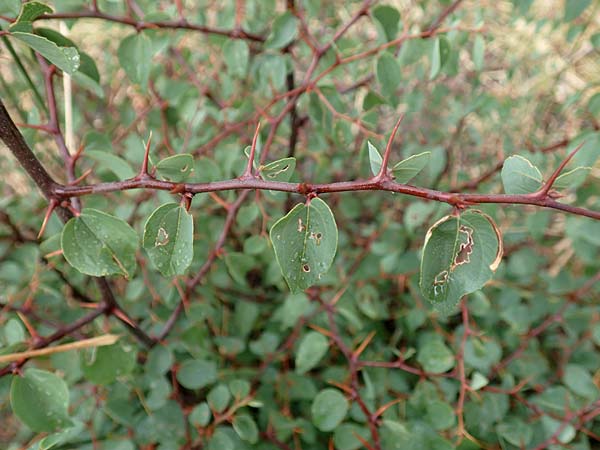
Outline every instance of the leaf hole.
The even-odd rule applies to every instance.
[[[311,270],[309,265],[308,264],[304,264],[302,267],[303,272],[307,273]]]

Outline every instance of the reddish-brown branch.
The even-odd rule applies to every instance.
[[[188,23],[186,20],[140,21],[127,17],[116,16],[104,13],[96,9],[86,11],[69,13],[60,13],[48,14],[38,17],[37,21],[43,20],[62,19],[81,19],[85,18],[92,19],[97,19],[117,23],[135,28],[138,31],[149,29],[180,29],[199,32],[201,33],[218,35],[228,37],[234,39],[243,39],[258,42],[263,42],[266,38],[243,30],[226,30],[207,26]]]

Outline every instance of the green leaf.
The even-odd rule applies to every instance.
[[[448,40],[443,36],[438,36],[434,42],[431,58],[431,65],[429,77],[429,80],[432,80],[436,78],[446,63],[450,54],[450,45]]]
[[[20,40],[60,69],[71,75],[76,72],[80,64],[80,55],[75,47],[60,47],[53,42],[43,37],[33,34],[25,32],[18,32],[16,31],[11,33],[12,36]]]
[[[192,425],[196,426],[205,427],[210,421],[212,414],[209,406],[206,402],[202,402],[195,407],[192,411],[189,416],[189,420]]]
[[[593,47],[597,50],[600,50],[600,33],[594,33],[590,38],[590,42],[591,42]],[[595,96],[599,96],[599,94],[595,94]]]
[[[431,152],[424,152],[422,153],[413,155],[401,161],[392,167],[392,178],[398,183],[405,184],[413,178],[425,168],[430,160]]]
[[[562,444],[567,444],[575,438],[576,434],[576,430],[571,424],[567,423],[551,418],[550,416],[545,415],[541,417],[541,422],[546,434],[546,439],[550,439],[555,437]]]
[[[437,400],[427,403],[427,419],[434,429],[440,431],[449,429],[455,425],[455,419],[456,419],[454,410],[451,405],[443,401]]]
[[[2,331],[7,345],[13,345],[22,342],[26,340],[25,330],[21,322],[17,319],[13,318],[8,321],[3,327]]]
[[[259,171],[263,179],[267,181],[272,181],[285,182],[289,181],[292,176],[296,166],[296,159],[292,157],[284,158],[259,167]]]
[[[348,402],[344,395],[339,390],[328,388],[320,391],[314,399],[311,408],[312,420],[314,425],[321,431],[332,431],[340,424],[347,414],[349,406]]]
[[[364,448],[361,441],[356,437],[359,436],[368,442],[370,435],[368,428],[351,423],[343,423],[336,427],[334,433],[334,442],[336,450],[357,450],[361,448]]]
[[[381,155],[375,146],[369,141],[367,141],[368,148],[369,154],[369,159],[371,171],[373,175],[377,175],[379,173],[383,160]]]
[[[125,71],[128,77],[132,82],[140,85],[144,91],[147,87],[151,66],[151,62],[153,55],[152,43],[150,39],[144,32],[132,34],[128,36],[121,41],[117,52],[120,65]]]
[[[136,175],[130,164],[126,160],[119,156],[109,152],[100,150],[86,150],[83,154],[87,157],[89,157],[98,162],[100,166],[108,169],[116,175],[121,180],[130,179]]]
[[[541,187],[542,181],[542,175],[538,168],[533,165],[528,159],[518,155],[514,155],[506,159],[501,172],[501,176],[505,192],[508,194],[523,194],[536,192]]]
[[[376,69],[377,79],[382,88],[383,94],[390,95],[394,94],[400,83],[401,77],[400,67],[393,55],[388,52],[384,52],[377,61],[377,65]]]
[[[476,70],[479,71],[483,70],[484,65],[485,49],[485,41],[482,35],[476,35],[473,45],[472,56],[473,62]]]
[[[194,157],[190,154],[177,154],[163,159],[155,165],[157,172],[163,179],[174,182],[182,182],[186,181],[194,169]]]
[[[0,15],[8,17],[13,17],[18,15],[20,10],[21,10],[22,4],[21,0],[4,0],[0,2]]]
[[[455,359],[452,352],[441,339],[436,336],[434,338],[430,338],[422,345],[420,347],[417,354],[417,360],[424,370],[428,372],[437,374],[446,372],[453,368],[455,363]]]
[[[555,181],[552,188],[561,189],[575,189],[583,184],[587,176],[590,172],[592,168],[590,167],[578,167],[571,170],[560,175]]]
[[[400,14],[397,9],[389,5],[379,5],[371,10],[371,15],[381,26],[384,32],[386,40],[389,41],[393,40],[396,36],[398,32],[398,27],[400,19]]]
[[[217,429],[210,440],[208,450],[235,450],[235,445],[231,438],[227,434],[223,429],[217,427]]]
[[[229,389],[232,394],[237,401],[249,395],[250,393],[251,387],[250,383],[246,380],[240,379],[234,379],[229,382]]]
[[[231,399],[231,394],[228,388],[224,384],[219,384],[210,390],[207,396],[207,401],[213,411],[220,413],[224,411],[227,407]]]
[[[36,432],[48,432],[67,427],[72,424],[68,414],[69,396],[69,390],[64,380],[50,372],[33,368],[27,368],[22,376],[14,376],[11,384],[10,395],[10,401],[13,412],[20,421]]]
[[[428,151],[413,155],[401,161],[392,167],[391,172],[391,176],[396,182],[404,184],[411,180],[427,166],[431,156],[431,152]],[[368,141],[369,158],[371,170],[373,175],[378,175],[383,160],[381,155],[375,146]]]
[[[265,43],[265,48],[274,49],[280,49],[285,47],[291,43],[296,37],[298,33],[298,27],[299,21],[289,10],[281,15],[274,21],[272,29]]]
[[[235,431],[241,439],[252,444],[257,443],[259,435],[257,426],[252,417],[246,414],[241,414],[235,416],[232,424]]]
[[[564,21],[571,21],[575,19],[580,16],[587,7],[591,4],[591,0],[566,0],[564,8]]]
[[[502,244],[500,232],[490,217],[477,210],[468,210],[459,216],[449,215],[442,218],[429,229],[426,235],[421,263],[420,284],[421,292],[438,310],[448,312],[454,308],[462,296],[480,289],[490,279],[500,263],[502,255]]]
[[[320,360],[327,352],[329,346],[328,339],[320,333],[312,331],[305,335],[299,345],[295,360],[296,373],[302,374],[307,372],[317,365]]]
[[[93,348],[87,351],[82,353],[82,361],[81,368],[86,379],[95,384],[101,385],[105,385],[115,381],[118,377],[126,375],[132,371],[136,364],[137,352],[130,346],[117,343],[113,345]]]
[[[54,11],[51,7],[43,3],[35,1],[31,1],[22,4],[20,13],[16,20],[13,24],[25,22],[33,22],[35,19],[44,14],[50,14]]]
[[[181,385],[188,389],[199,389],[215,382],[217,378],[217,366],[213,361],[189,359],[183,363],[177,372],[177,379]]]
[[[580,396],[590,400],[596,400],[600,395],[600,391],[594,382],[593,378],[586,369],[579,365],[573,364],[568,364],[565,369],[562,379],[563,382],[571,391]]]
[[[148,219],[144,227],[143,246],[153,263],[164,277],[183,275],[193,260],[193,218],[184,207],[174,203],[168,203],[157,208]]]
[[[533,436],[533,431],[531,426],[523,421],[516,418],[509,418],[504,422],[500,423],[496,428],[497,433],[504,439],[511,444],[519,448],[526,448]]]
[[[296,292],[303,290],[315,284],[329,269],[333,261],[337,249],[338,233],[336,222],[330,209],[324,201],[319,198],[313,198],[309,204],[297,204],[288,214],[277,221],[270,230],[270,236],[274,249],[277,261],[291,291]]]
[[[85,274],[93,276],[102,276],[120,274],[128,278],[135,272],[136,263],[135,254],[138,247],[138,235],[124,220],[94,209],[87,208],[82,210],[79,216],[69,220],[63,229],[61,237],[61,245],[65,259],[75,268]]]
[[[250,53],[249,46],[244,40],[236,39],[230,39],[223,45],[223,57],[228,70],[231,75],[242,79],[247,73]]]

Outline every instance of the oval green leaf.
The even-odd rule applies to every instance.
[[[148,219],[144,227],[143,246],[153,263],[163,276],[183,275],[193,260],[193,217],[181,206],[176,203],[168,203],[157,208]]]
[[[186,181],[194,169],[194,157],[190,154],[177,154],[163,159],[156,164],[157,173],[166,180],[174,182],[182,182]]]
[[[431,152],[424,152],[419,154],[413,155],[397,163],[392,169],[392,176],[397,183],[406,183],[416,176],[420,171],[424,169],[430,160]]]
[[[11,35],[23,42],[50,62],[63,71],[71,75],[77,71],[80,63],[80,57],[76,47],[60,47],[55,43],[44,37],[30,33],[18,31],[20,32],[12,32]]]
[[[448,40],[444,36],[440,36],[435,39],[431,59],[431,65],[429,79],[432,80],[436,78],[439,74],[441,70],[444,66],[447,60],[450,53],[450,45]]]
[[[536,192],[541,187],[542,181],[542,175],[538,168],[531,163],[528,159],[518,155],[514,155],[506,159],[501,172],[501,176],[505,192],[508,194],[524,194]]]
[[[64,380],[50,372],[33,368],[27,368],[22,376],[15,376],[12,381],[10,392],[10,399],[12,410],[19,419],[32,430],[38,432],[49,432],[72,425],[68,415],[69,393],[67,385]]]
[[[270,230],[270,236],[278,263],[289,287],[292,292],[297,292],[305,289],[315,284],[329,269],[336,254],[338,238],[337,226],[333,215],[327,204],[319,198],[313,198],[309,204],[297,204],[288,214],[277,221]]]
[[[449,215],[441,219],[428,230],[424,244],[420,275],[420,287],[423,294],[441,312],[450,312],[457,304],[462,296],[480,289],[492,276],[499,264],[502,256],[502,241],[500,232],[490,217],[477,210],[469,210],[459,216]]]
[[[327,352],[329,346],[328,339],[320,333],[312,331],[307,333],[300,343],[298,349],[295,360],[296,373],[302,374],[307,372],[317,365],[320,360]]]
[[[113,345],[93,348],[87,351],[82,353],[82,361],[81,368],[86,379],[95,384],[100,385],[105,385],[111,383],[120,376],[126,375],[132,371],[136,364],[137,352],[130,346],[117,343]]]
[[[100,211],[88,208],[82,210],[79,216],[69,220],[63,229],[61,237],[61,244],[64,256],[71,266],[85,274],[93,276],[102,276],[120,274],[128,278],[133,274],[136,266],[135,253],[138,247],[138,237],[136,232],[123,220]]]
[[[252,444],[256,443],[258,440],[259,434],[257,426],[252,417],[246,414],[241,414],[235,416],[232,424],[235,431],[241,439],[248,442]]]
[[[274,22],[273,25],[272,30],[265,43],[265,48],[276,49],[280,49],[286,47],[297,37],[299,20],[292,13],[288,11],[279,16]]]
[[[328,388],[319,392],[313,401],[311,408],[313,423],[320,431],[332,431],[339,425],[346,416],[349,406],[348,402],[344,395],[339,390]]]

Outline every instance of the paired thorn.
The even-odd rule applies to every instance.
[[[245,170],[241,178],[243,179],[252,178],[253,176],[252,172],[253,170],[253,164],[254,162],[257,143],[260,127],[260,122],[258,122],[255,131],[253,138],[249,157],[247,165]]]
[[[152,130],[150,132],[148,140],[145,145],[145,150],[144,157],[140,171],[136,179],[139,180],[150,178],[152,177],[148,172],[148,164],[149,158],[150,148],[152,137]]]
[[[393,141],[402,122],[405,114],[401,114],[396,124],[393,129],[391,134],[388,140],[385,151],[383,156],[382,161],[381,167],[379,173],[374,178],[378,180],[382,180],[388,176],[388,165],[390,157],[392,145]]]
[[[534,195],[542,198],[548,196],[548,194],[553,185],[563,170],[575,155],[583,146],[586,142],[582,142],[572,151],[568,155],[561,163],[546,182]]]

